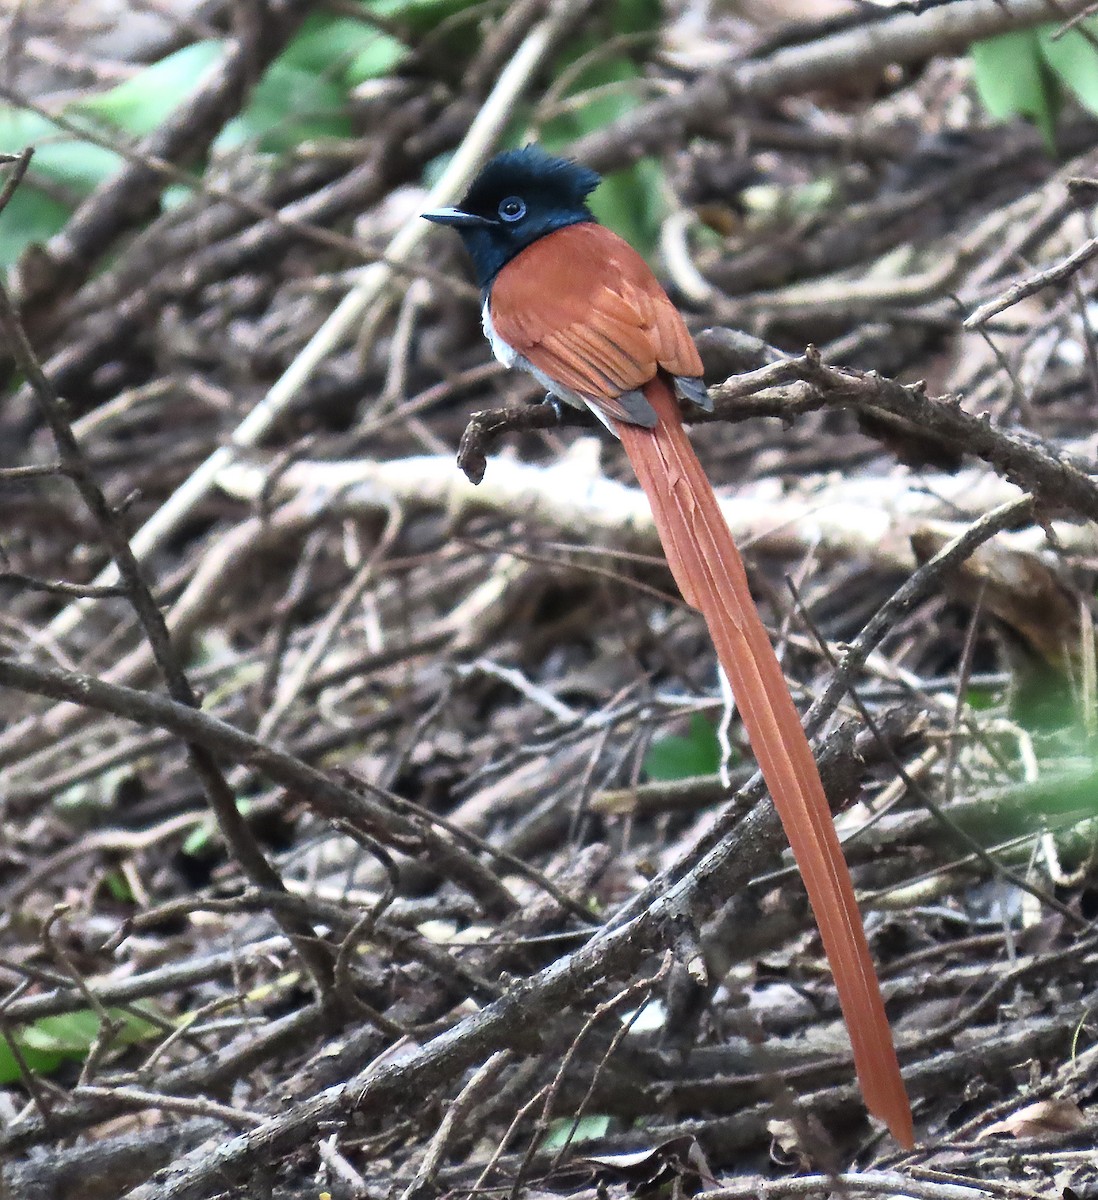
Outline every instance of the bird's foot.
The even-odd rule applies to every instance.
[[[547,391],[541,403],[550,407],[556,418],[557,424],[564,424],[564,411],[562,405],[562,401],[552,392]]]

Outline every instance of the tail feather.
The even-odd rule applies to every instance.
[[[743,564],[708,479],[685,432],[669,383],[660,378],[645,386],[645,396],[660,418],[654,430],[615,421],[615,428],[649,500],[668,563],[685,600],[702,612],[730,683],[751,744],[800,869],[835,981],[866,1105],[906,1148],[914,1144],[912,1118],[878,984],[849,874],[814,760],[783,674],[751,596]]]

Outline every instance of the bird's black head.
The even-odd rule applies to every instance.
[[[424,212],[425,219],[456,227],[472,259],[480,288],[487,289],[500,269],[519,252],[544,235],[565,226],[593,220],[585,199],[601,180],[595,172],[570,160],[554,157],[534,145],[501,153],[487,163],[457,207]]]

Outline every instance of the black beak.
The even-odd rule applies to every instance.
[[[448,207],[428,211],[421,214],[423,218],[438,224],[449,225],[457,227],[489,227],[494,226],[496,222],[475,214],[468,213],[458,208]]]

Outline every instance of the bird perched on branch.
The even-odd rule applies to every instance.
[[[911,1113],[851,881],[814,760],[788,688],[749,589],[744,567],[712,488],[687,436],[679,411],[680,398],[710,411],[699,354],[682,318],[641,256],[626,242],[595,221],[585,202],[600,176],[580,165],[529,146],[497,155],[482,170],[458,206],[424,213],[428,220],[456,227],[470,255],[482,293],[482,325],[498,360],[531,373],[555,400],[590,409],[620,440],[650,503],[668,564],[685,600],[703,614],[758,762],[798,864],[832,970],[866,1105],[905,1147],[914,1144]]]

